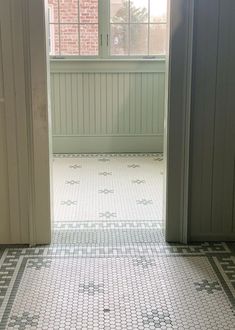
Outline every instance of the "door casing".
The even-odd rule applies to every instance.
[[[10,66],[9,55],[21,53],[21,57],[14,56],[14,65],[24,78],[21,83],[15,84],[15,90],[13,90],[8,77],[4,75],[4,84],[6,95],[4,102],[6,112],[10,116],[6,129],[8,154],[14,150],[19,153],[20,146],[16,143],[17,138],[12,139],[12,133],[15,133],[11,125],[10,117],[14,119],[26,141],[25,155],[24,159],[18,157],[13,164],[8,160],[9,190],[13,197],[9,198],[11,211],[9,222],[11,230],[10,244],[23,243],[33,245],[50,243],[51,237],[52,208],[50,199],[51,193],[51,172],[52,164],[50,134],[51,130],[50,113],[50,103],[48,89],[49,63],[47,55],[46,18],[46,6],[44,0],[0,0],[1,24],[1,30],[6,41],[8,36],[11,43],[3,51],[3,70],[6,74],[8,68],[12,75],[13,82],[17,80],[16,72]],[[166,240],[187,243],[188,235],[188,187],[189,157],[191,80],[194,0],[169,0],[170,12],[170,24],[169,35],[170,45],[167,59],[169,76],[166,87],[168,97],[166,101],[165,138],[166,171],[165,182],[165,221],[166,225],[165,232]],[[17,111],[16,94],[25,104],[18,110],[27,109],[24,113],[26,125],[18,125],[22,116],[16,116]],[[26,166],[28,175],[26,183],[20,179],[18,170]],[[21,39],[14,39],[11,32],[20,33]],[[14,176],[18,173],[17,183],[18,187],[16,191],[14,187]],[[11,20],[12,27],[3,16],[7,14]],[[19,211],[24,209],[24,217]],[[17,23],[13,20],[18,16]],[[17,169],[13,168],[17,163]]]

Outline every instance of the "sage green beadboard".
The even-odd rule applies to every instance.
[[[54,147],[55,152],[100,152],[129,152],[134,151],[138,152],[163,151],[164,98],[165,74],[165,64],[163,60],[149,63],[145,61],[136,61],[135,66],[132,62],[114,61],[106,67],[102,60],[102,65],[97,61],[92,61],[93,73],[89,67],[89,62],[63,61],[51,63],[51,92],[52,114],[52,124]],[[122,143],[125,136],[127,143]]]

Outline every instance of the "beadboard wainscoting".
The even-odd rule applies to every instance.
[[[163,147],[164,105],[165,83],[165,60],[145,60],[125,61],[121,60],[111,61],[92,61],[63,60],[51,60],[51,99],[52,119],[53,151],[57,153],[102,152],[161,152]]]

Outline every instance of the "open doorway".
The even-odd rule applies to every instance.
[[[97,230],[91,236],[92,243],[97,242],[100,238],[98,229],[123,229],[122,237],[102,235],[103,244],[105,239],[154,242],[163,240],[162,230],[164,226],[163,205],[164,193],[163,189],[164,167],[163,146],[166,69],[167,27],[167,0],[113,0],[107,1],[89,0],[48,0],[50,69],[52,126],[53,164],[54,237],[57,243],[66,238],[68,243],[81,238],[82,229]]]

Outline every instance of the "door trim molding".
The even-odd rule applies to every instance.
[[[168,59],[169,76],[168,87],[168,104],[166,108],[165,135],[166,165],[167,172],[166,187],[166,240],[186,243],[188,238],[188,185],[190,133],[190,117],[193,31],[194,0],[171,0],[170,23],[170,55]],[[26,106],[28,162],[29,170],[28,176],[29,194],[26,199],[26,192],[24,198],[29,204],[27,210],[29,214],[30,232],[29,244],[50,244],[51,234],[50,181],[50,139],[48,130],[50,130],[50,106],[48,102],[48,59],[46,45],[45,5],[44,0],[19,0],[21,12],[19,14],[25,16],[25,32],[23,37],[24,61],[24,72],[28,82],[21,88],[25,88]],[[22,207],[22,201],[19,197],[20,189],[16,191],[14,179],[17,171],[13,161],[9,158],[8,162],[9,170],[9,182],[10,194],[16,201],[15,208],[11,210],[11,216],[16,226],[12,232],[12,243],[22,242],[20,238],[15,236],[16,232],[24,232],[26,226],[20,221],[18,207]],[[17,139],[11,118],[18,124],[19,117],[15,117],[15,100],[9,95],[5,106],[11,110],[7,128],[9,157],[15,157],[14,150],[19,154],[20,150],[19,145],[15,148],[13,139]],[[12,92],[12,82],[8,79],[9,88]],[[7,64],[6,69],[10,66],[10,60],[5,59]],[[22,189],[23,183],[16,180]],[[11,1],[12,7],[15,1]]]
[[[49,134],[50,118],[50,107],[48,97],[48,75],[49,59],[47,49],[46,16],[44,0],[30,1],[32,0],[23,0],[22,9],[23,13],[24,33],[25,68],[26,82],[27,115],[28,152],[29,172],[30,179],[29,188],[29,245],[44,244],[49,244],[51,241],[51,196],[50,192],[51,186],[51,178],[50,171],[51,165],[50,138]]]
[[[188,220],[189,176],[190,124],[191,102],[192,61],[193,37],[194,7],[194,0],[170,0],[170,26],[168,68],[169,72],[168,85],[168,97],[166,110],[165,131],[165,145],[164,149],[166,156],[166,176],[165,181],[166,203],[166,227],[165,232],[166,240],[170,242],[175,242],[188,243]]]

